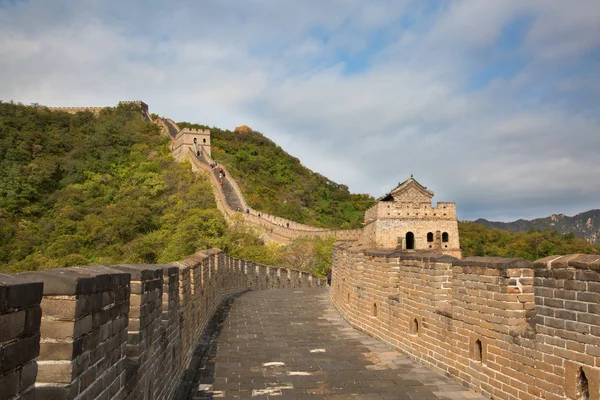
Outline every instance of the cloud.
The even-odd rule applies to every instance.
[[[473,219],[479,217],[508,219],[536,217],[558,212],[573,213],[599,206],[600,176],[595,170],[600,144],[600,24],[600,3],[594,0],[572,4],[539,0],[490,2],[472,1],[451,2],[330,0],[284,1],[102,1],[37,0],[0,2],[0,95],[2,99],[51,105],[111,105],[122,99],[144,99],[154,112],[173,118],[229,128],[245,123],[263,132],[312,169],[359,192],[368,192],[378,197],[411,174],[436,192],[436,201],[457,201],[459,217]]]

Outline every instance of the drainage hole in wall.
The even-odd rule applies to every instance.
[[[482,344],[480,340],[478,339],[477,339],[474,346],[473,357],[475,360],[481,362],[482,360]]]
[[[580,367],[578,371],[577,384],[577,399],[580,400],[589,400],[590,398],[590,394],[589,389],[588,380],[583,370],[584,369]]]
[[[418,335],[419,331],[420,328],[418,319],[416,318],[414,318],[411,324],[411,328],[410,330],[412,335]]]

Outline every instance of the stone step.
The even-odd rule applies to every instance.
[[[232,210],[243,211],[243,204],[233,187],[229,181],[229,179],[226,175],[223,179],[223,184],[221,188],[227,204]],[[213,172],[216,178],[219,179],[219,168],[214,168]]]

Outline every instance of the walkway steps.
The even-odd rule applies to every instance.
[[[235,191],[227,176],[221,178],[223,183],[221,186],[225,199],[229,207],[233,210],[243,212],[243,204],[239,197]],[[213,173],[219,181],[219,167],[213,169]]]

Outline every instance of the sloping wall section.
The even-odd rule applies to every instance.
[[[209,321],[222,301],[228,296],[248,290],[322,286],[323,281],[306,273],[262,265],[233,258],[218,249],[198,253],[184,260],[167,265],[139,265],[91,266],[21,273],[15,276],[0,274],[0,400],[34,399],[59,399],[155,400],[172,398]]]

